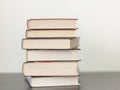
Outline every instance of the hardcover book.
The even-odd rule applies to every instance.
[[[32,39],[23,39],[22,44],[22,48],[25,49],[71,49],[75,48],[79,46],[79,38],[75,37],[73,38],[46,38]]]
[[[74,37],[77,35],[75,34],[76,28],[72,29],[46,29],[32,30],[34,29],[30,30],[26,30],[26,38],[43,38],[56,37]]]
[[[63,77],[65,76],[61,77],[25,77],[27,81],[31,87],[40,87],[53,86],[68,86],[75,85],[79,85],[79,76]]]
[[[63,50],[57,49],[59,50],[27,50],[26,53],[26,57],[27,61],[71,61],[80,60],[80,49],[72,49],[68,50],[64,49]]]
[[[50,28],[62,28],[60,29],[65,28],[76,28],[76,21],[79,19],[73,18],[41,18],[37,19],[31,19],[27,20],[27,25],[28,29],[37,29]]]
[[[41,87],[43,86],[32,88],[29,89],[36,90],[80,90],[80,85],[72,85],[68,86],[45,86]]]
[[[23,74],[26,76],[77,76],[79,75],[78,68],[78,61],[64,62],[66,61],[62,62],[58,62],[46,61],[43,62],[43,61],[39,62],[25,62],[23,65]]]

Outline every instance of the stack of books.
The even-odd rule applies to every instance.
[[[31,19],[27,20],[27,25],[26,36],[27,37],[22,40],[22,48],[25,49],[26,49],[26,62],[23,63],[23,71],[22,71],[27,81],[30,85],[32,87],[54,86],[62,86],[79,85],[79,75],[78,62],[80,61],[79,54],[80,49],[78,48],[79,44],[79,38],[78,36],[77,38],[75,33],[77,28],[76,27],[76,23],[78,19],[74,18],[42,18],[40,19]]]

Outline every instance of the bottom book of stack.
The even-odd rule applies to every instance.
[[[26,80],[31,87],[39,87],[52,86],[68,86],[75,85],[79,85],[79,77],[77,76],[72,76],[70,77],[25,77]]]

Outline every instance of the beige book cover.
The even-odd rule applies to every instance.
[[[45,76],[41,77],[37,76],[39,77],[25,77],[25,78],[30,86],[33,87],[40,87],[53,86],[67,86],[76,85],[80,85],[79,82],[79,76],[74,76],[66,77],[62,76],[64,77],[55,77],[57,76],[53,77],[43,77]]]
[[[27,50],[26,53],[26,60],[29,61],[66,61],[64,60],[69,61],[73,61],[80,60],[80,49],[72,49],[68,50],[64,49],[65,50]]]
[[[79,19],[73,18],[41,18],[37,19],[31,19],[27,20],[27,25],[28,29],[34,29],[47,28],[62,28],[60,29],[65,28],[76,28],[76,21]]]
[[[23,65],[23,72],[24,76],[77,76],[79,75],[78,68],[78,61],[74,61],[68,62],[64,61],[64,62],[46,61],[43,62],[43,61],[39,62],[25,62]]]
[[[22,42],[22,48],[25,49],[71,49],[75,48],[79,46],[79,38],[77,37],[73,37],[75,38],[46,38],[32,39],[23,39]]]
[[[61,29],[63,30],[57,29],[49,29],[51,30],[47,29],[46,29],[32,30],[34,29],[30,30],[26,30],[26,38],[42,38],[55,37],[75,37],[76,35],[76,31],[75,33],[76,29]]]

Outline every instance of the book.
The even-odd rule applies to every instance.
[[[41,87],[43,86],[37,87],[33,87],[32,89],[32,86],[30,86],[29,82],[27,81],[29,86],[31,87],[29,88],[31,90],[80,90],[80,85],[76,85],[62,86],[45,86]]]
[[[26,60],[29,61],[65,61],[66,60],[67,61],[80,60],[80,49],[72,49],[68,50],[65,49],[61,50],[27,50],[26,53]]]
[[[74,37],[77,35],[75,34],[76,28],[72,29],[46,29],[32,30],[26,30],[26,38],[42,38],[55,37]]]
[[[25,77],[25,78],[30,86],[33,87],[40,87],[53,86],[67,86],[76,85],[80,85],[79,82],[79,76],[67,77],[62,76],[64,77],[43,77],[45,76],[41,77],[37,76],[39,77]]]
[[[32,39],[23,39],[22,42],[22,48],[25,49],[71,49],[75,48],[79,46],[79,38],[75,37],[73,38],[46,38]]]
[[[23,65],[23,71],[22,71],[25,77],[26,76],[77,76],[79,75],[78,68],[78,61],[66,62],[64,60],[64,62],[46,61],[42,62],[44,61],[38,62],[34,61],[36,62],[25,62]]]
[[[41,18],[37,19],[31,19],[27,20],[27,28],[30,29],[37,29],[50,28],[62,28],[60,29],[65,28],[76,28],[76,21],[79,19],[73,18]]]

